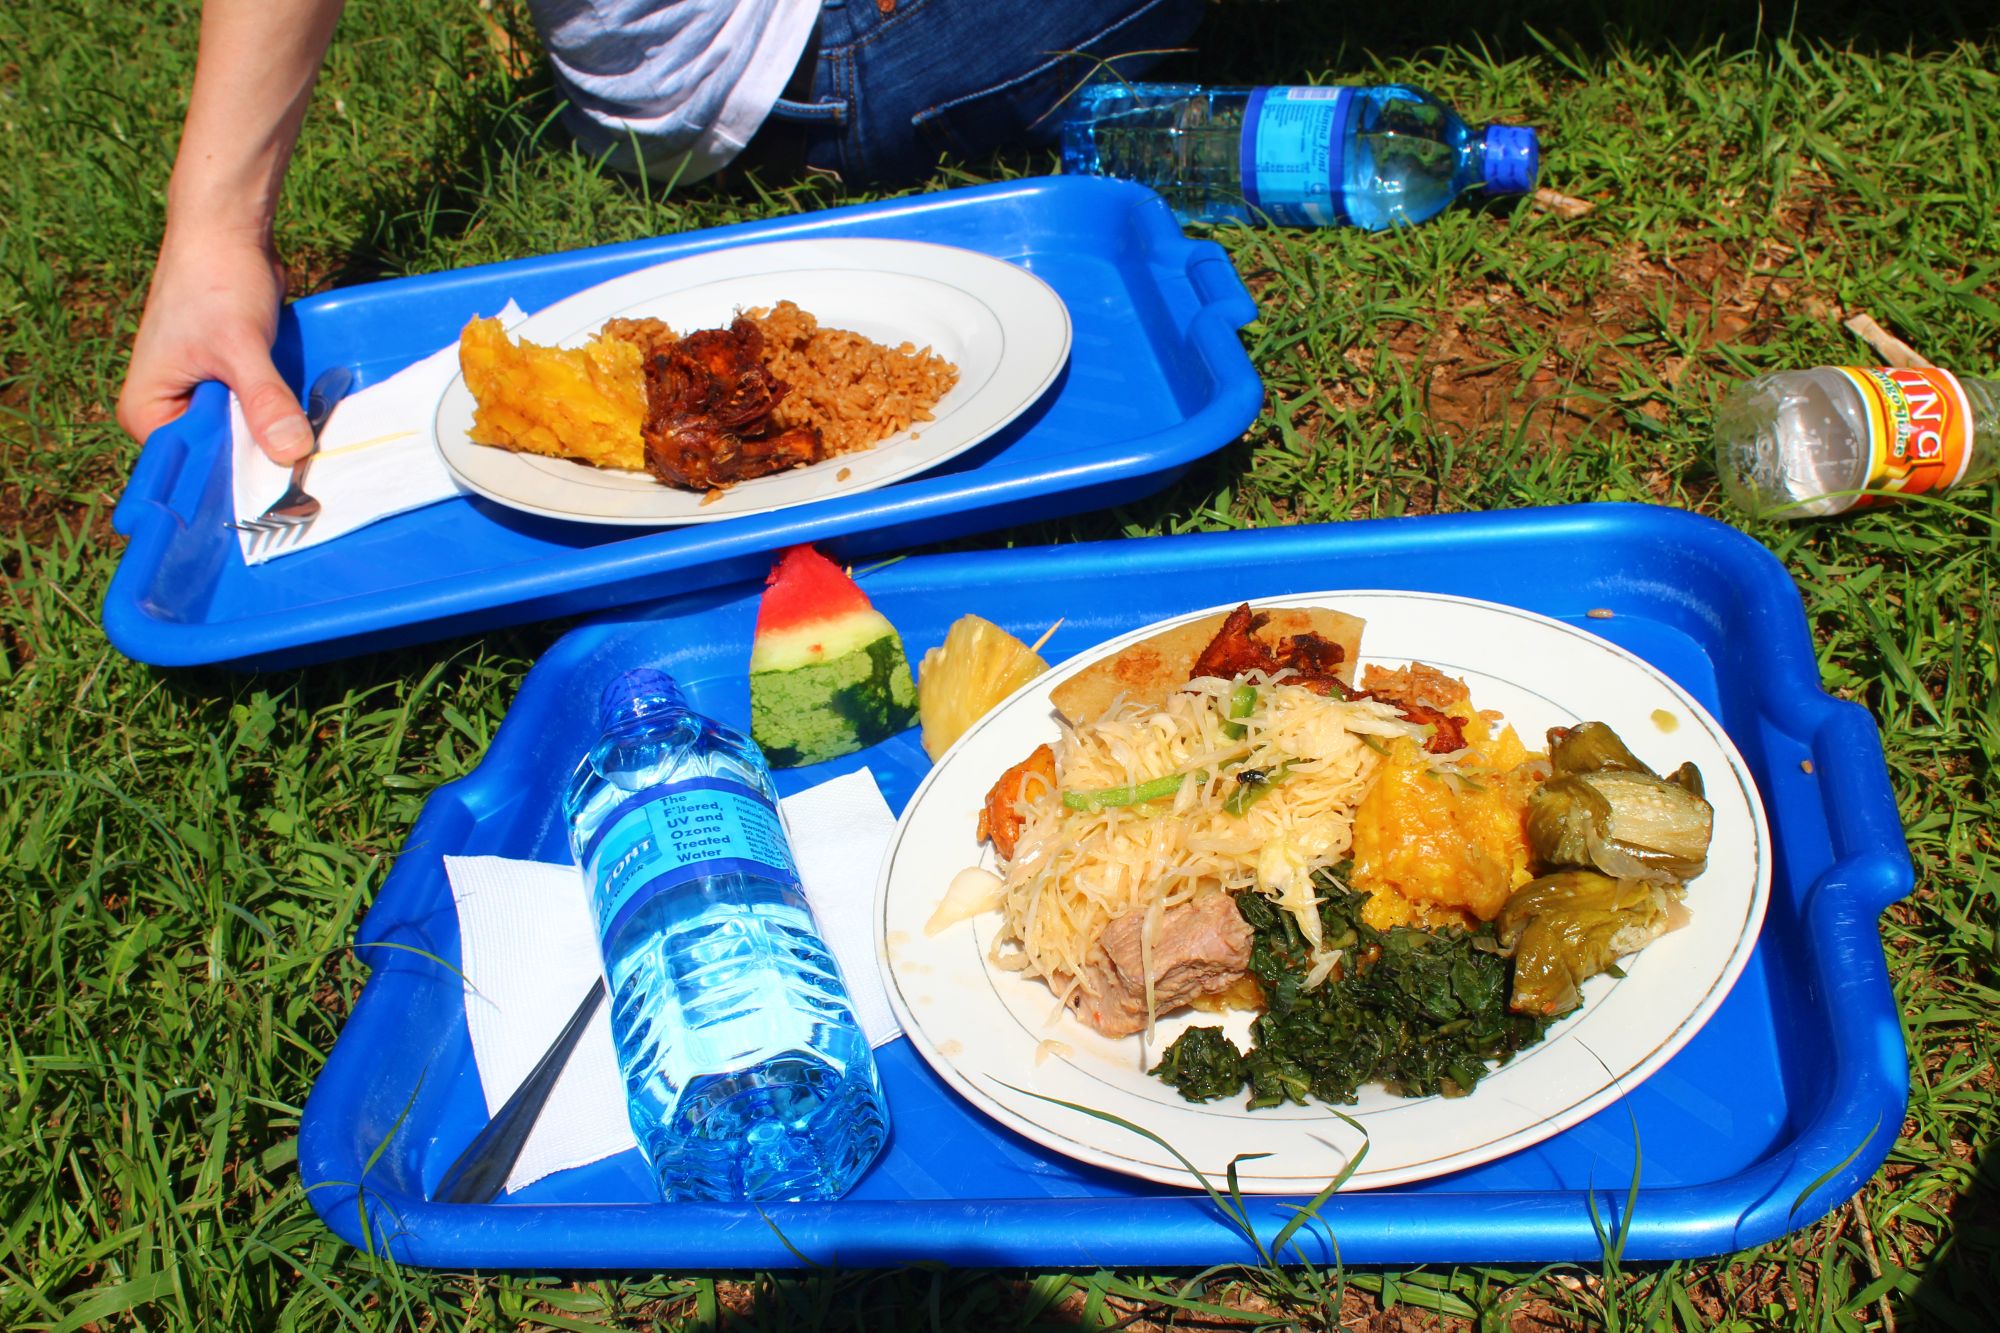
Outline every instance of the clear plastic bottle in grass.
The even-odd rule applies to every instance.
[[[1718,409],[1715,421],[1716,466],[1733,503],[1752,515],[1795,519],[1830,515],[1992,478],[2000,452],[2000,382],[1958,377],[1941,369],[1824,367],[1758,376],[1737,387]]]
[[[1431,94],[1405,85],[1232,88],[1106,81],[1081,90],[1065,118],[1062,137],[1064,172],[1131,179],[1158,191],[1182,221],[1272,223],[1289,226],[1351,225],[1373,230],[1427,221],[1471,189],[1501,194],[1532,191],[1539,166],[1539,141],[1532,128],[1495,124],[1476,130]]]

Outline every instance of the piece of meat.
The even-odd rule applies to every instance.
[[[1295,683],[1303,684],[1317,693],[1345,699],[1352,698],[1354,693],[1336,674],[1345,661],[1345,647],[1309,632],[1282,639],[1276,655],[1281,665],[1297,672]]]
[[[1164,1015],[1200,997],[1227,991],[1247,974],[1253,933],[1228,894],[1212,893],[1172,907],[1162,915],[1151,951],[1154,1015]],[[1070,1001],[1080,1019],[1106,1036],[1119,1037],[1143,1031],[1148,1021],[1142,952],[1143,911],[1115,918],[1106,926],[1085,968],[1085,975]]]
[[[1285,682],[1303,686],[1317,693],[1344,699],[1354,694],[1335,674],[1345,657],[1345,648],[1311,632],[1281,638],[1275,647],[1255,635],[1268,621],[1266,614],[1252,613],[1247,603],[1230,612],[1219,631],[1195,661],[1188,679],[1209,676],[1231,681],[1253,670],[1273,674],[1284,669],[1294,672]]]
[[[754,323],[739,317],[728,330],[715,329],[696,331],[680,341],[671,356],[681,366],[706,375],[706,399],[698,409],[728,429],[748,434],[759,433],[780,401],[789,393],[789,386],[772,375],[763,363],[764,343],[762,332]]]
[[[742,465],[750,475],[766,475],[819,461],[823,456],[822,439],[817,429],[807,426],[798,426],[766,435],[740,437]]]
[[[739,316],[728,329],[704,329],[669,343],[660,329],[632,327],[621,334],[646,345],[647,416],[642,428],[647,468],[661,481],[681,488],[713,492],[728,485],[819,461],[825,456],[820,431],[810,426],[779,427],[774,414],[791,389],[764,366],[764,335],[756,324]]]
[[[1264,621],[1262,617],[1254,615],[1246,602],[1229,613],[1220,629],[1198,656],[1190,671],[1189,679],[1208,677],[1233,680],[1251,671],[1274,672],[1278,667],[1271,646],[1255,637],[1255,631]]]
[[[1446,708],[1469,703],[1471,693],[1463,681],[1422,663],[1411,663],[1407,668],[1393,669],[1371,666],[1365,675],[1365,696],[1395,705],[1407,720],[1434,728],[1424,747],[1431,753],[1449,754],[1465,748],[1462,719],[1444,712]]]
[[[1405,719],[1432,728],[1432,733],[1425,743],[1424,749],[1435,754],[1452,754],[1467,747],[1463,733],[1464,722],[1459,718],[1420,704],[1396,703]]]
[[[1052,747],[1042,744],[1021,762],[1006,770],[989,790],[978,818],[976,835],[979,840],[991,839],[1001,856],[1011,859],[1025,818],[1017,809],[1025,799],[1045,793],[1053,794],[1058,783]]]

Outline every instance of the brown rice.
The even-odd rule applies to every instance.
[[[904,430],[933,419],[932,410],[958,380],[958,367],[926,348],[919,349],[909,342],[891,348],[849,331],[821,327],[815,317],[787,300],[769,309],[747,309],[742,315],[760,327],[766,339],[765,362],[770,372],[791,388],[773,416],[780,427],[807,425],[819,428],[827,457],[862,450]]]

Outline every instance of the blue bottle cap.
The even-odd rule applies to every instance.
[[[1536,130],[1531,127],[1494,124],[1485,128],[1485,190],[1495,194],[1521,194],[1533,190],[1539,167],[1539,144]]]
[[[686,709],[684,696],[672,676],[665,671],[644,668],[625,671],[608,683],[600,699],[600,723],[606,728],[636,719],[668,711]]]

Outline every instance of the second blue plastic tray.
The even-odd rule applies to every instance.
[[[1134,627],[1197,607],[1316,588],[1391,588],[1485,597],[1586,626],[1669,673],[1727,727],[1761,787],[1775,842],[1770,912],[1750,964],[1710,1023],[1663,1069],[1612,1107],[1528,1151],[1412,1186],[1333,1196],[1298,1238],[1312,1259],[1368,1263],[1590,1260],[1599,1254],[1598,1220],[1622,1234],[1628,1260],[1726,1253],[1816,1219],[1866,1181],[1895,1140],[1905,1099],[1905,1055],[1875,919],[1909,888],[1912,876],[1875,728],[1864,711],[1823,695],[1798,595],[1775,558],[1736,530],[1673,510],[1606,505],[916,558],[862,576],[864,589],[901,630],[913,659],[971,611],[1032,639],[1058,615],[1068,618],[1047,651],[1052,662]],[[616,670],[655,663],[673,670],[701,709],[742,726],[748,717],[746,662],[759,589],[737,586],[617,613],[565,636],[533,670],[478,771],[433,795],[361,932],[360,955],[375,968],[303,1112],[299,1165],[315,1206],[339,1235],[424,1265],[700,1269],[940,1262],[999,1266],[1204,1265],[1256,1260],[1251,1244],[1204,1196],[1082,1167],[1011,1134],[956,1097],[902,1039],[879,1051],[895,1131],[889,1151],[840,1203],[753,1208],[658,1202],[636,1152],[548,1178],[494,1205],[431,1204],[435,1181],[485,1120],[456,973],[459,935],[441,857],[486,854],[565,861],[559,787],[593,734],[593,700]],[[865,763],[900,808],[929,766],[912,732],[835,763],[779,775],[788,792]],[[1267,1244],[1301,1200],[1254,1198],[1247,1212]]]
[[[1127,502],[1166,485],[1195,459],[1235,439],[1257,414],[1263,388],[1234,333],[1256,310],[1219,245],[1185,238],[1158,197],[1137,185],[1093,178],[1038,178],[339,290],[288,307],[275,356],[295,385],[333,363],[355,367],[366,384],[454,341],[467,318],[513,299],[530,312],[600,281],[673,258],[749,243],[806,237],[867,236],[963,245],[1023,266],[1047,281],[1066,302],[1074,329],[1068,370],[1042,401],[993,439],[930,472],[884,489],[730,522],[646,531],[543,520],[467,496],[399,516],[312,550],[249,568],[229,531],[230,468],[224,391],[204,385],[186,414],[148,439],[113,521],[131,540],[108,591],[102,615],[108,638],[129,657],[160,665],[280,666],[591,611],[762,576],[769,551],[805,540],[825,543],[849,558]]]

